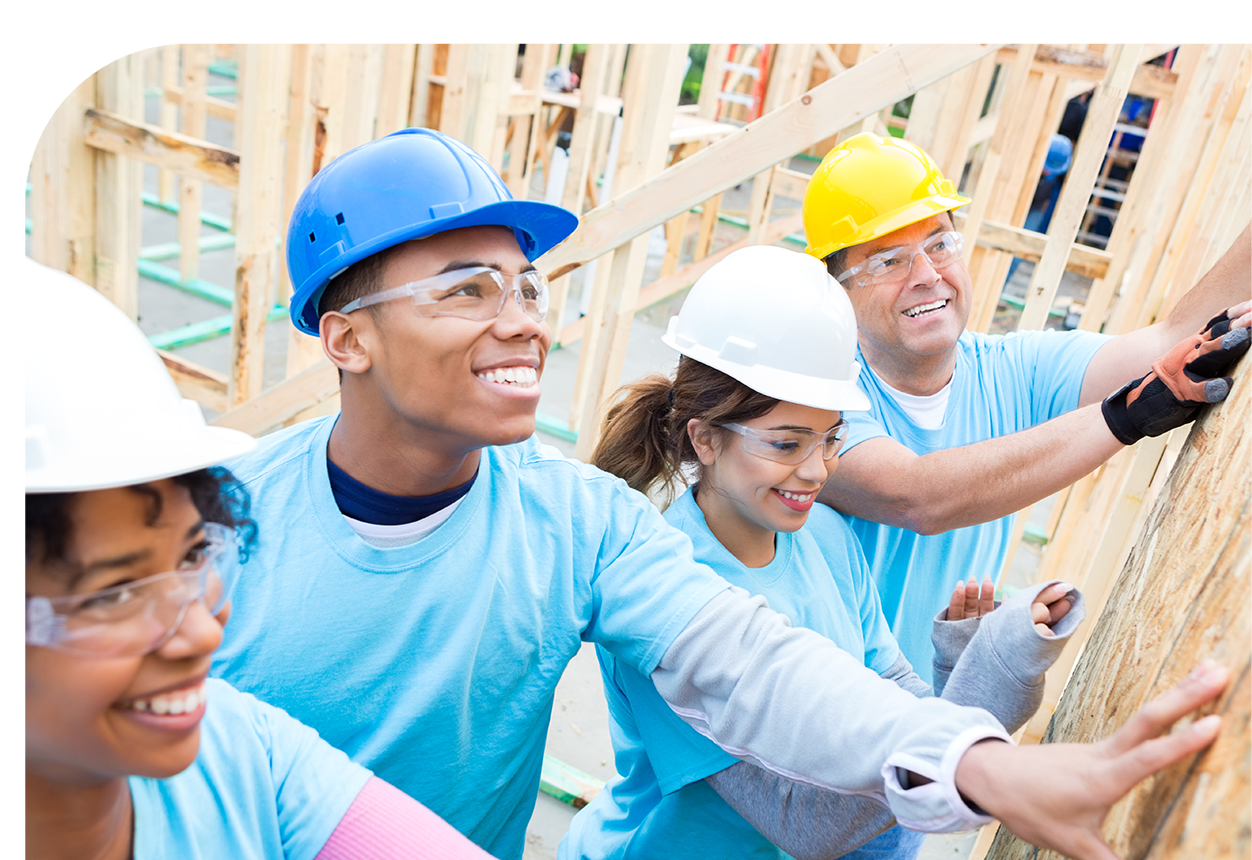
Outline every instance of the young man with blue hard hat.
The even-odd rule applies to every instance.
[[[967,239],[956,232],[950,212],[968,202],[925,153],[908,142],[865,133],[832,148],[813,175],[802,203],[809,254],[822,260],[847,292],[857,316],[861,386],[872,402],[871,411],[848,414],[851,426],[838,472],[825,486],[820,500],[853,517],[854,527],[872,566],[885,613],[906,657],[925,677],[932,651],[926,627],[952,595],[951,571],[979,579],[998,578],[1008,549],[1013,513],[1073,483],[1143,436],[1160,434],[1192,420],[1202,403],[1223,400],[1232,381],[1223,374],[1248,347],[1250,234],[1246,228],[1227,253],[1162,322],[1116,338],[1088,332],[1022,332],[1000,337],[965,331],[974,296],[963,253]]]
[[[668,526],[647,499],[601,471],[563,457],[533,439],[538,383],[552,335],[544,322],[548,285],[530,262],[574,230],[574,215],[543,203],[513,200],[493,170],[465,145],[437,132],[410,128],[344,153],[314,178],[298,202],[287,238],[294,324],[320,336],[326,355],[342,372],[342,412],[276,432],[229,466],[250,493],[263,540],[254,552],[213,671],[314,726],[323,737],[424,803],[494,855],[519,858],[537,789],[555,684],[582,641],[594,641],[651,679],[673,708],[721,745],[756,763],[763,779],[780,772],[826,788],[877,798],[916,829],[958,829],[998,816],[1020,832],[1090,858],[1107,807],[1142,776],[1212,740],[1215,724],[1148,742],[1162,754],[1151,766],[1131,765],[1125,756],[1220,690],[1226,675],[1219,669],[1186,681],[1104,746],[1022,750],[1005,741],[1004,729],[984,711],[911,696],[811,631],[797,629],[693,560],[690,539]]]

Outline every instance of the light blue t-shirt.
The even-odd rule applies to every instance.
[[[610,727],[619,779],[611,783],[575,816],[558,852],[561,859],[587,858],[591,860],[652,860],[659,857],[708,858],[781,858],[787,856],[738,815],[703,779],[739,761],[683,722],[659,695],[650,679],[603,649],[597,648],[610,711]],[[882,614],[865,559],[843,516],[824,506],[813,506],[807,526],[794,533],[777,533],[775,558],[765,568],[746,568],[713,536],[690,490],[679,497],[665,513],[666,520],[692,537],[696,559],[711,566],[730,582],[767,599],[771,608],[788,616],[794,625],[817,630],[879,674],[891,668],[900,653]],[[863,847],[869,857],[876,844],[914,843],[919,836],[894,828]]]
[[[128,778],[134,806],[134,860],[219,860],[224,857],[233,860],[314,860],[372,774],[318,737],[317,733],[280,710],[236,690],[224,681],[211,678],[208,683],[199,754],[190,768],[168,779]]]
[[[484,849],[502,858],[519,858],[536,796],[556,683],[583,640],[595,641],[646,675],[652,671],[679,632],[727,583],[692,559],[690,539],[666,524],[651,503],[620,480],[530,439],[515,445],[483,449],[477,479],[453,514],[432,533],[407,548],[371,547],[354,532],[334,504],[327,473],[326,449],[334,418],[309,421],[267,437],[255,451],[227,464],[251,494],[260,543],[239,574],[234,610],[212,671],[317,729],[323,738],[430,808]]]
[[[865,440],[887,435],[919,455],[976,443],[1026,429],[1077,407],[1086,369],[1094,354],[1110,337],[1086,332],[1031,331],[1000,336],[965,332],[958,341],[958,353],[943,425],[931,431],[916,426],[886,390],[857,348],[862,371],[857,382],[871,400],[871,411],[842,413],[850,426],[844,454]],[[931,619],[948,603],[955,581],[974,575],[980,582],[986,574],[999,581],[1013,528],[1013,514],[1000,519],[931,536],[854,517],[849,519],[871,565],[884,612],[904,654],[922,678],[931,683],[933,647],[930,640]],[[952,492],[977,493],[977,487],[954,487]]]

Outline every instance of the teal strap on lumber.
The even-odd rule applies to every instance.
[[[178,203],[162,201],[155,193],[143,192],[142,197],[143,204],[177,215],[180,207]],[[233,228],[230,220],[202,210],[200,214],[201,223],[219,230],[229,231]]]
[[[236,60],[216,59],[210,62],[208,66],[208,70],[210,74],[231,79],[237,79],[238,69],[238,63]]]
[[[544,753],[540,789],[547,794],[578,809],[587,805],[604,786],[604,782],[569,765],[546,753]]]
[[[148,339],[153,347],[167,351],[229,334],[232,323],[232,314],[225,314],[202,321],[185,325],[167,332],[151,335]],[[276,306],[271,309],[266,318],[268,322],[285,319],[289,313],[286,308]]]
[[[177,242],[168,242],[141,248],[138,259],[156,261],[175,258],[181,254],[181,244]],[[197,243],[200,252],[206,252],[233,248],[235,244],[235,236],[230,233],[218,233],[199,237]]]
[[[576,443],[578,436],[577,431],[573,430],[567,422],[541,412],[536,412],[536,429],[540,431],[572,443]]]
[[[137,266],[139,275],[228,307],[233,304],[234,291],[200,279],[182,280],[178,271],[167,266],[145,259],[138,259]]]

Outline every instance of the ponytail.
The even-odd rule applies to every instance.
[[[750,420],[769,413],[780,401],[759,393],[727,374],[686,356],[681,356],[674,380],[657,373],[624,386],[616,392],[604,420],[600,439],[590,461],[592,465],[624,479],[634,489],[646,493],[660,491],[666,505],[672,500],[677,486],[688,484],[682,466],[699,463],[698,457],[687,433],[687,424],[693,417],[713,426]]]
[[[645,378],[626,385],[618,390],[603,422],[601,435],[590,462],[598,468],[622,478],[634,489],[646,493],[659,482],[666,486],[673,485],[680,467],[672,453],[672,431],[670,418],[675,398],[674,382],[661,374],[653,374]]]

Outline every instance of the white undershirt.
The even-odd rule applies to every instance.
[[[904,393],[892,387],[879,378],[878,382],[892,397],[909,418],[920,428],[928,430],[939,429],[943,425],[946,408],[951,390],[951,379],[937,392],[931,395],[919,396]]]
[[[449,518],[463,500],[463,496],[439,511],[413,522],[395,525],[382,525],[364,522],[345,515],[344,519],[359,537],[373,548],[386,549],[406,547],[416,543],[430,534]]]

